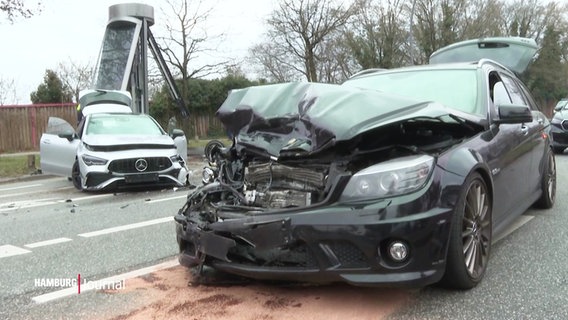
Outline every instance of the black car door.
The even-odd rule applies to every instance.
[[[493,128],[495,135],[492,148],[496,149],[493,153],[497,155],[490,164],[494,180],[495,193],[493,217],[494,226],[497,228],[504,222],[511,217],[511,213],[516,212],[525,205],[528,193],[527,176],[532,164],[532,154],[533,148],[530,144],[531,139],[530,135],[532,123],[524,123],[522,124],[500,124]],[[493,82],[491,90],[492,94],[493,106],[498,114],[498,105],[503,104],[520,103],[517,101],[513,101],[511,92],[518,88],[509,88],[506,82],[501,79],[505,76],[501,74],[494,78],[499,80]]]

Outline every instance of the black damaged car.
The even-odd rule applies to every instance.
[[[528,65],[538,48],[533,40],[521,38],[488,38],[458,43],[435,52],[429,65],[387,70],[372,70],[356,75],[341,85],[309,83],[290,83],[253,87],[232,91],[217,113],[233,140],[231,147],[212,146],[209,150],[210,166],[203,171],[204,185],[189,194],[185,205],[175,217],[180,264],[190,267],[208,266],[217,270],[250,278],[323,283],[338,281],[367,286],[423,286],[435,283],[464,290],[478,284],[486,271],[493,237],[501,232],[530,207],[550,208],[554,205],[556,184],[555,160],[549,136],[550,125],[516,75]]]

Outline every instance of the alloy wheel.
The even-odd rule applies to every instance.
[[[550,198],[552,202],[554,202],[556,187],[556,174],[555,159],[554,155],[550,154],[548,158],[548,164],[547,168],[548,168],[547,172],[545,174],[547,175],[546,180],[547,178],[547,191],[549,196],[549,200]]]
[[[470,277],[475,279],[480,277],[484,272],[488,259],[491,242],[491,216],[489,213],[489,199],[486,187],[478,181],[474,181],[471,185],[467,193],[465,204],[462,230],[463,250],[464,260],[467,271]]]

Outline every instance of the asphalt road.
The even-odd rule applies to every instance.
[[[0,306],[0,319],[67,318],[81,318],[107,314],[104,309],[123,307],[129,303],[127,295],[104,295],[86,294],[38,304],[33,299],[57,289],[37,285],[37,280],[56,278],[75,279],[79,273],[82,279],[96,280],[172,260],[177,252],[172,216],[183,204],[188,190],[160,190],[137,192],[88,194],[75,191],[70,182],[63,178],[49,178],[0,185]],[[410,300],[389,318],[394,319],[568,319],[568,217],[566,211],[568,204],[568,154],[557,156],[558,182],[556,206],[550,210],[528,210],[520,221],[520,227],[494,244],[488,270],[484,281],[472,290],[462,292],[448,291],[433,287],[410,291]],[[194,183],[198,182],[200,164],[194,164]]]
[[[0,271],[0,319],[31,318],[29,312],[38,309],[32,298],[59,289],[41,284],[42,279],[75,279],[80,275],[83,281],[92,281],[173,259],[177,252],[173,215],[185,202],[188,188],[116,193],[85,193],[77,191],[66,178],[44,178],[0,185]],[[194,173],[190,181],[197,184],[202,163],[193,163]],[[58,310],[54,310],[52,316],[57,315]]]

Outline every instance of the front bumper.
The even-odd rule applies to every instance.
[[[204,263],[222,271],[251,278],[277,280],[326,283],[331,282],[345,282],[355,285],[373,286],[422,287],[439,281],[444,274],[450,224],[453,210],[436,208],[419,213],[403,216],[397,214],[402,208],[387,200],[361,207],[338,205],[315,208],[305,208],[301,211],[258,215],[205,224],[198,221],[198,215],[186,215],[179,213],[175,216],[177,240],[180,250],[179,260],[182,265],[190,267]],[[387,254],[387,246],[394,240],[406,242],[410,249],[409,258],[402,262],[394,262]]]
[[[115,187],[119,188],[124,187],[151,186],[175,186],[182,187],[186,185],[188,171],[183,168],[172,168],[172,169],[157,173],[157,172],[133,174],[121,174],[110,172],[90,172],[86,174],[84,189],[89,191],[98,190]]]

